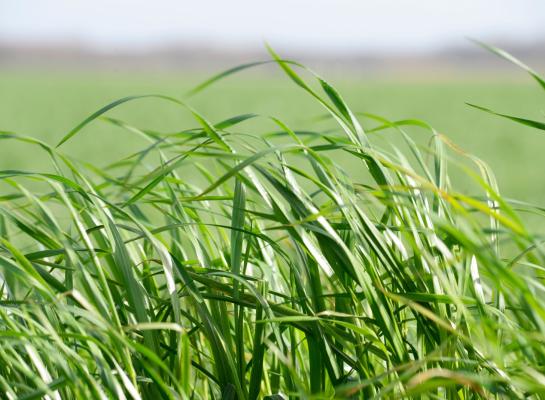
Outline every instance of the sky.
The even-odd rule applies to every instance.
[[[144,50],[181,43],[213,47],[232,48],[261,47],[265,40],[277,48],[302,51],[352,52],[422,52],[450,46],[465,46],[469,37],[493,42],[498,40],[523,45],[545,39],[545,0],[303,0],[84,0],[0,0],[0,43],[66,43],[107,51],[123,49]]]

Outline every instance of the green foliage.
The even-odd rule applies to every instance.
[[[398,141],[387,149],[375,145],[340,94],[327,81],[298,65],[270,53],[289,78],[319,103],[338,127],[332,131],[299,132],[272,117],[273,135],[243,132],[244,123],[260,116],[247,113],[213,124],[182,101],[156,95],[189,111],[197,126],[170,134],[141,130],[103,115],[109,109],[139,97],[125,98],[104,107],[63,137],[60,144],[85,134],[84,126],[99,119],[146,139],[150,145],[127,158],[100,168],[72,159],[59,148],[12,133],[1,133],[0,140],[18,140],[46,152],[55,173],[0,170],[2,193],[0,205],[0,389],[6,398],[86,399],[91,398],[241,399],[324,398],[542,398],[545,394],[545,321],[544,254],[541,236],[528,232],[512,203],[500,196],[492,173],[483,161],[468,155],[418,119],[393,122],[369,113],[360,116],[374,134],[395,134]],[[449,178],[447,167],[459,167],[480,194],[470,195],[458,191]],[[410,125],[431,135],[430,147],[419,148],[404,129]],[[192,95],[218,80],[254,65],[247,65],[221,74],[195,89]]]

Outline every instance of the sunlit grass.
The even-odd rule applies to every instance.
[[[148,146],[126,158],[101,168],[71,158],[60,147],[8,132],[1,133],[0,139],[24,142],[30,155],[39,150],[48,155],[53,172],[1,170],[0,235],[1,302],[0,307],[0,389],[6,398],[145,398],[192,399],[320,398],[540,398],[545,394],[545,308],[543,239],[525,228],[518,209],[539,210],[501,198],[492,171],[421,120],[390,121],[371,114],[355,115],[342,98],[326,81],[295,63],[283,61],[271,52],[275,62],[295,84],[321,105],[336,127],[330,131],[299,131],[272,117],[247,114],[212,123],[185,102],[158,95],[155,100],[174,104],[194,118],[194,126],[169,134],[140,129],[104,114],[113,107],[140,98],[126,98],[100,109],[60,140],[59,145],[79,139],[88,123],[106,123],[147,140]],[[392,134],[389,147],[374,145],[358,120],[374,126],[368,132]],[[453,168],[464,175],[476,195],[461,192],[449,177]],[[429,135],[429,147],[418,146],[404,130],[408,125]],[[244,126],[257,117],[269,121],[269,132],[247,132]]]

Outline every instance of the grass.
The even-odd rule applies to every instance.
[[[179,100],[164,97],[152,99],[186,113],[194,122],[169,133],[135,127],[100,111],[65,135],[58,146],[10,132],[1,133],[2,142],[19,142],[31,155],[41,150],[51,165],[35,170],[7,169],[0,172],[0,270],[2,274],[0,313],[0,389],[8,399],[163,398],[169,399],[344,398],[543,398],[545,394],[545,305],[542,237],[526,229],[519,210],[541,213],[541,209],[500,197],[491,168],[418,119],[393,122],[372,114],[356,115],[328,82],[271,54],[287,78],[326,113],[316,130],[298,129],[276,118],[244,114],[213,123]],[[100,167],[70,156],[64,149],[83,138],[97,118],[147,143],[129,156]],[[407,129],[426,137],[423,147],[413,140]],[[458,189],[458,181],[474,195]],[[268,126],[262,133],[255,126]]]

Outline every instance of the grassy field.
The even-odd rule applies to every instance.
[[[284,79],[255,77],[225,81],[190,99],[199,113],[176,99],[164,97],[129,98],[105,117],[99,112],[76,125],[103,104],[125,95],[151,93],[182,97],[195,80],[184,77],[3,75],[0,105],[2,169],[0,173],[0,396],[9,399],[224,399],[228,400],[343,399],[540,399],[545,397],[545,251],[543,235],[527,226],[520,211],[543,215],[542,210],[499,195],[494,171],[508,196],[539,201],[545,192],[541,179],[543,138],[538,132],[464,106],[466,100],[512,114],[538,118],[539,90],[514,81],[387,82],[340,79],[336,85],[348,103],[326,82],[315,77],[302,78],[271,51]],[[468,151],[488,160],[492,168],[454,145],[443,132]],[[545,131],[545,123],[522,121],[536,126]],[[414,118],[425,120],[438,131]]]
[[[353,110],[377,114],[392,120],[411,118],[421,119],[448,136],[462,148],[488,162],[496,173],[503,195],[545,205],[545,184],[541,171],[545,169],[545,159],[542,155],[545,139],[541,132],[482,113],[467,106],[465,101],[513,114],[539,119],[543,102],[543,94],[521,71],[520,76],[501,77],[463,76],[450,79],[420,79],[382,78],[376,80],[344,77],[332,80]],[[125,75],[89,73],[72,74],[4,72],[0,73],[0,129],[23,133],[54,143],[90,113],[111,101],[128,95],[155,93],[183,98],[187,91],[201,81],[203,77],[154,73]],[[294,128],[317,127],[312,119],[323,114],[322,109],[278,73],[264,76],[249,74],[233,77],[190,99],[189,103],[210,120],[217,121],[237,114],[252,113],[278,117]],[[143,142],[102,122],[95,122],[66,149],[71,155],[103,165],[140,148]],[[140,128],[174,131],[193,122],[189,114],[174,105],[149,99],[127,104],[109,113]],[[18,145],[5,143],[0,150],[0,167],[5,168],[32,168],[41,164],[41,155],[21,157]],[[274,128],[272,124],[262,121],[252,125],[251,129],[265,132]],[[416,132],[413,137],[418,143],[425,144],[429,137]],[[375,126],[375,122],[363,119],[364,128]]]

